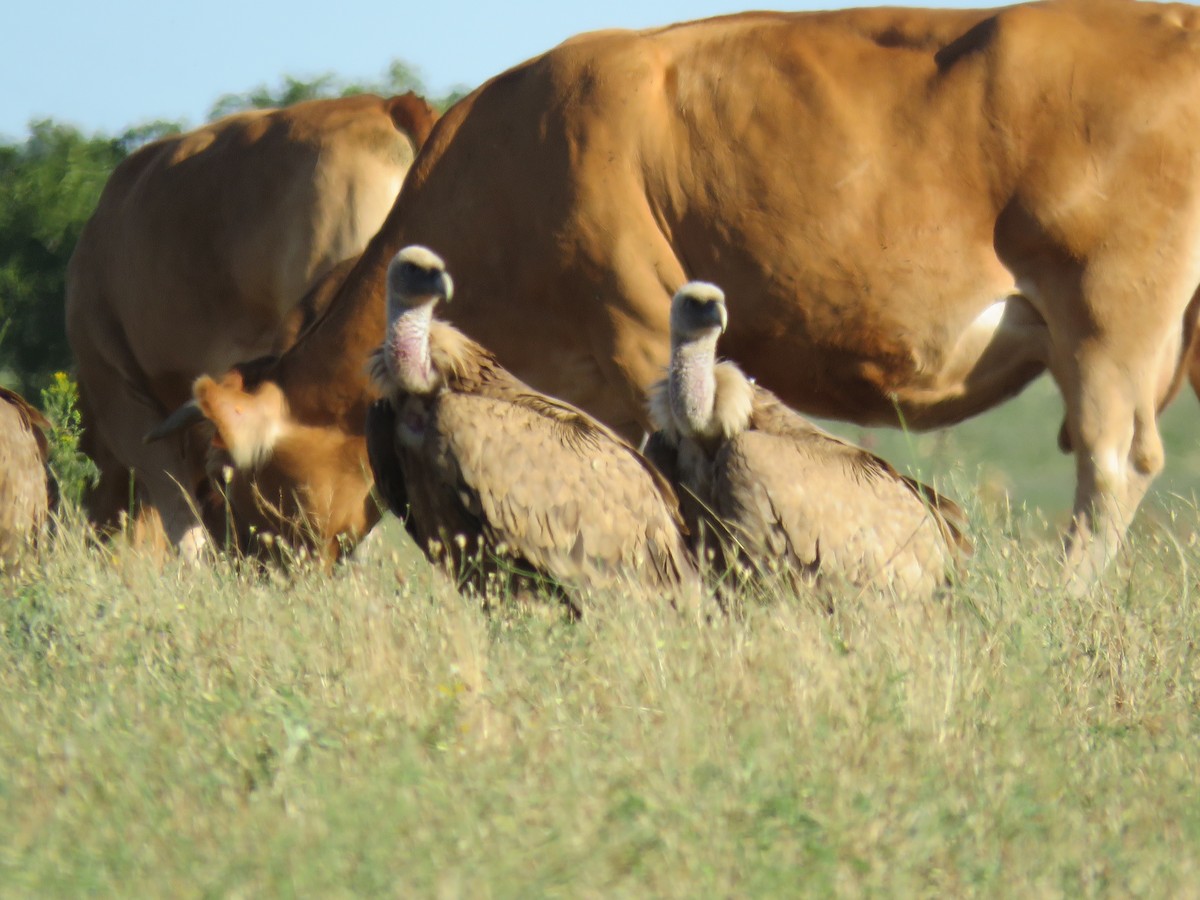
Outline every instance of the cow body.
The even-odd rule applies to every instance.
[[[1086,584],[1114,550],[1147,486],[1164,464],[1156,413],[1176,386],[1200,271],[1200,37],[1193,8],[1124,1],[1050,1],[996,10],[945,11],[885,9],[803,14],[751,13],[645,31],[583,35],[486,83],[445,115],[418,159],[387,222],[331,305],[329,320],[283,359],[272,377],[288,397],[293,422],[324,423],[357,440],[361,362],[383,324],[382,272],[395,249],[417,241],[438,251],[455,274],[456,298],[446,315],[526,381],[581,406],[629,435],[646,427],[644,392],[667,363],[670,296],[690,277],[720,283],[732,299],[724,352],[796,409],[865,424],[898,423],[924,429],[952,424],[1010,397],[1047,369],[1062,389],[1066,412],[1064,439],[1077,456],[1078,482],[1069,566],[1075,586]]]
[[[427,105],[413,94],[386,100],[366,95],[233,115],[188,133],[160,140],[135,152],[114,171],[70,261],[67,295],[68,336],[78,365],[87,449],[101,466],[102,483],[88,500],[94,519],[109,525],[128,504],[132,490],[145,513],[159,516],[170,541],[197,547],[205,540],[195,515],[196,487],[204,478],[204,444],[191,435],[145,446],[143,436],[170,410],[190,397],[192,381],[203,372],[221,373],[238,361],[285,350],[332,292],[311,289],[340,262],[360,252],[388,213],[418,147],[434,121]]]

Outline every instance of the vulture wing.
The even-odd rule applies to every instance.
[[[432,563],[448,563],[456,576],[462,573],[464,562],[476,551],[480,532],[480,522],[459,501],[459,497],[443,476],[443,469],[419,450],[406,448],[397,432],[402,413],[396,409],[396,402],[412,404],[414,410],[424,402],[401,394],[374,402],[368,409],[366,431],[368,456],[378,491],[390,510],[400,518],[409,534]],[[452,538],[461,534],[467,541],[467,547],[460,547]]]
[[[502,544],[552,578],[570,584],[592,586],[609,582],[619,573],[634,573],[655,586],[673,585],[690,566],[682,541],[682,527],[673,491],[659,473],[627,443],[573,407],[535,393],[503,388],[483,394],[444,393],[437,404],[435,457],[452,462],[454,471],[447,470],[467,511],[478,518],[493,549]]]
[[[713,503],[751,559],[784,561],[797,570],[812,570],[857,584],[892,585],[902,593],[929,593],[944,581],[953,556],[948,536],[961,537],[957,527],[947,520],[943,511],[952,510],[961,515],[956,506],[917,481],[899,475],[887,462],[812,425],[758,387],[751,429],[726,443],[714,461]]]
[[[931,487],[908,476],[901,475],[890,463],[875,454],[835,436],[815,425],[785,405],[770,391],[756,385],[751,428],[755,430],[791,439],[799,446],[810,448],[812,455],[840,460],[848,476],[862,483],[885,481],[899,482],[932,513],[946,542],[952,545],[961,556],[968,557],[973,553],[973,545],[967,536],[968,520],[960,506]]]
[[[365,430],[368,457],[377,491],[383,501],[394,514],[403,519],[407,516],[409,503],[400,454],[397,449],[396,440],[397,417],[395,407],[389,397],[374,402],[368,407]]]
[[[647,441],[644,451],[645,457],[678,492],[679,489],[678,454],[678,443],[670,438],[664,431],[659,430],[652,433]]]
[[[547,423],[563,444],[582,452],[603,446],[612,447],[612,452],[631,458],[646,472],[663,503],[671,510],[677,526],[683,528],[683,522],[678,513],[678,502],[673,483],[642,454],[609,428],[572,405],[537,392],[494,362],[488,353],[490,364],[475,367],[479,380],[473,393],[526,409],[535,413]],[[481,356],[487,353],[480,348]]]
[[[726,557],[725,549],[737,542],[713,507],[712,464],[697,444],[689,439],[678,440],[662,430],[651,435],[646,447],[645,455],[672,485],[678,498],[680,512],[690,537],[690,545],[696,557],[703,556],[714,571],[722,573],[733,560]]]
[[[902,593],[929,593],[944,581],[951,555],[936,517],[903,479],[876,477],[863,479],[859,460],[775,435],[750,431],[723,446],[715,462],[714,494],[716,508],[752,560],[778,560],[799,571],[819,569],[822,575],[856,584],[892,585]]]

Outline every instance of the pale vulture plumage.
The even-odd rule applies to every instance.
[[[678,489],[685,521],[694,535],[705,533],[705,552],[715,552],[717,567],[738,563],[759,572],[779,571],[796,584],[888,587],[905,596],[928,595],[944,582],[959,553],[970,553],[960,527],[965,520],[960,508],[925,485],[897,473],[884,459],[820,430],[746,377],[733,362],[716,362],[716,344],[728,321],[724,294],[714,285],[693,281],[674,296],[670,316],[672,351],[668,376],[650,390],[650,412],[656,429],[645,452]]]
[[[46,520],[49,506],[49,487],[47,470],[48,444],[46,432],[50,425],[43,415],[15,392],[0,387],[0,569],[16,563],[24,551],[38,536]]]
[[[692,571],[676,497],[664,478],[629,444],[579,409],[537,392],[506,371],[488,351],[446,323],[432,319],[435,305],[452,297],[452,283],[440,258],[424,247],[410,246],[400,251],[389,265],[387,280],[387,327],[384,344],[371,356],[371,374],[384,397],[369,409],[366,431],[369,458],[379,492],[430,558],[449,565],[462,584],[485,588],[488,578],[518,569],[571,590],[610,586],[627,576],[652,589],[669,589]]]

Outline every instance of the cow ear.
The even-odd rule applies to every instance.
[[[216,427],[213,444],[228,451],[238,469],[255,469],[260,467],[272,456],[277,442],[285,430],[287,410],[283,393],[275,382],[263,382],[251,392],[244,390],[241,378],[228,375],[218,382],[204,375],[193,384],[193,395],[202,412]]]
[[[220,381],[220,386],[232,391],[245,391],[244,379],[240,368],[234,368],[225,374]]]

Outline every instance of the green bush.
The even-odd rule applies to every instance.
[[[80,505],[85,490],[96,485],[99,479],[99,472],[96,464],[79,449],[82,432],[81,416],[78,407],[78,387],[63,371],[54,372],[50,385],[41,391],[41,401],[44,413],[51,424],[50,439],[50,466],[57,485],[60,504]]]

